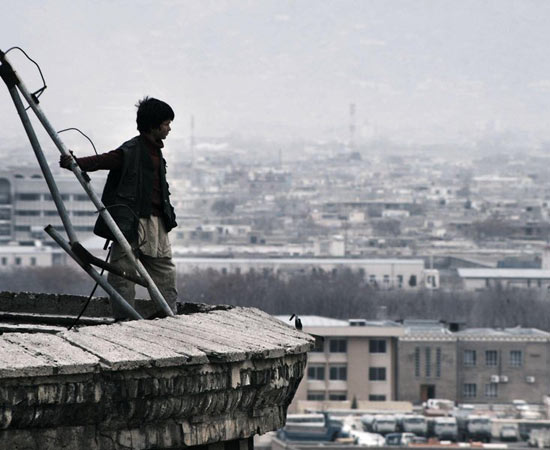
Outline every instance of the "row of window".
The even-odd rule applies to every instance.
[[[463,396],[466,398],[476,398],[478,394],[477,391],[477,384],[473,383],[465,383],[463,386]],[[494,383],[489,383],[484,385],[484,393],[485,397],[493,398],[498,396],[498,384]]]
[[[93,231],[94,226],[84,225],[74,225],[73,227],[75,231],[85,232],[89,232]],[[16,232],[31,232],[31,226],[29,225],[17,225],[14,227]],[[53,226],[54,229],[58,231],[64,231],[64,227],[60,225],[56,225],[58,226]]]
[[[437,378],[441,378],[441,365],[442,353],[440,348],[435,348],[435,367],[433,367],[432,362],[432,348],[427,347],[423,349],[424,351],[424,377],[430,377],[434,376]],[[415,376],[420,378],[421,374],[421,357],[422,349],[419,347],[415,347]],[[436,373],[432,373],[432,368],[436,370],[433,371]]]
[[[3,266],[12,265],[9,260],[8,257],[1,257],[0,260],[0,265]],[[18,266],[22,265],[23,261],[24,260],[20,257],[15,257],[13,260],[13,265],[14,263],[17,267]],[[34,266],[38,263],[36,257],[30,257],[29,260],[29,264],[30,266]]]
[[[38,193],[17,193],[15,196],[16,200],[27,201],[39,201],[41,200],[52,201],[53,199],[50,193],[46,193],[42,194]],[[90,200],[87,194],[60,194],[61,199],[65,201],[71,200],[78,201],[88,201]]]
[[[16,210],[15,213],[16,216],[25,216],[23,217],[31,216],[35,217],[42,216],[58,216],[59,214],[57,210],[48,210],[44,211],[38,210]],[[67,211],[74,216],[95,216],[97,213],[93,210],[77,210],[73,211]]]
[[[328,349],[330,353],[347,353],[347,339],[330,339],[329,342]],[[369,339],[369,353],[386,353],[387,349],[387,344],[386,340],[382,339]],[[324,352],[324,344],[323,340],[316,341],[316,347],[311,351],[316,352]]]
[[[523,352],[520,350],[511,350],[509,352],[508,365],[511,367],[521,367],[523,364]],[[477,364],[477,354],[476,350],[464,350],[463,357],[463,365],[466,367],[475,367]],[[494,367],[499,364],[499,352],[496,350],[485,350],[485,365]]]
[[[308,391],[307,396],[307,400],[312,401],[323,401],[327,400],[334,401],[343,401],[347,400],[347,393],[339,391],[330,391],[327,393],[323,391]],[[371,394],[368,398],[369,401],[386,401],[386,395],[376,394]]]
[[[308,364],[307,376],[308,380],[324,381],[326,377],[325,365],[317,364]],[[329,366],[329,380],[347,380],[347,365],[341,364],[333,364]],[[387,377],[386,367],[370,367],[368,377],[369,381],[386,381]]]
[[[416,346],[414,355],[415,365],[414,369],[416,377],[424,376],[429,377],[435,376],[437,378],[441,378],[442,358],[442,353],[440,348],[435,348],[435,368],[432,362],[432,348],[428,347],[422,349]],[[523,364],[523,352],[520,350],[511,350],[509,353],[508,363],[510,367],[521,367]],[[477,350],[464,350],[463,355],[463,367],[475,367],[477,364]],[[486,366],[494,367],[498,366],[500,353],[496,350],[486,350],[484,353]],[[424,364],[422,364],[422,355],[424,360]],[[422,375],[422,369],[424,369],[424,373]]]

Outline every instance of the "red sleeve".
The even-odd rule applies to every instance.
[[[122,168],[123,158],[123,152],[120,148],[106,153],[85,157],[75,158],[79,166],[82,170],[90,172],[98,170],[108,170]]]

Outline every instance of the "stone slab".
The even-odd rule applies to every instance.
[[[229,311],[224,312],[225,320],[232,324],[241,323],[241,327],[250,335],[260,335],[269,340],[276,342],[288,352],[302,353],[311,349],[315,341],[313,337],[308,334],[282,322],[278,319],[256,308],[236,308]],[[212,312],[212,316],[216,316],[216,312]]]
[[[86,327],[79,330],[79,346],[93,353],[101,359],[103,363],[113,369],[120,370],[126,368],[126,362],[131,362],[131,368],[144,367],[174,366],[188,363],[192,355],[187,354],[183,351],[177,352],[167,346],[156,336],[144,333],[123,323],[105,326]],[[74,342],[74,332],[63,332],[64,338],[70,342]]]
[[[258,352],[263,357],[279,357],[287,353],[289,348],[289,341],[293,343],[292,349],[295,346],[303,347],[303,351],[307,351],[310,347],[309,336],[302,332],[299,339],[289,336],[289,332],[293,331],[288,329],[273,330],[268,327],[264,318],[259,317],[255,314],[248,314],[245,308],[236,308],[221,314],[215,310],[209,314],[211,322],[216,322],[223,323],[229,335],[237,337],[244,342],[248,342],[258,347]]]
[[[23,348],[16,344],[9,342],[2,338],[0,341],[0,378],[26,377],[41,376],[48,376],[54,374],[54,369],[48,360],[27,352]]]
[[[40,374],[73,373],[102,370],[129,370],[151,367],[166,367],[214,362],[236,362],[259,358],[278,358],[288,353],[304,353],[312,347],[314,338],[283,323],[263,311],[253,308],[234,307],[152,320],[122,322],[114,324],[82,327],[68,331],[64,330],[55,335],[39,333],[31,334],[10,333],[0,336],[0,342],[4,342],[4,360],[13,359],[17,351],[21,352],[15,364],[7,363],[0,367],[1,373],[16,375],[18,368],[22,369],[28,364],[22,375],[32,373]]]
[[[43,360],[45,364],[50,365],[55,374],[72,374],[93,372],[98,370],[99,359],[93,355],[80,349],[72,345],[61,337],[57,335],[34,333],[11,333],[4,336],[4,341],[8,343],[14,344],[21,348],[26,352]]]

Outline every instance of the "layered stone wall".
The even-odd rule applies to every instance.
[[[313,339],[255,308],[225,308],[162,319],[126,322],[110,325],[90,326],[55,334],[3,333],[0,340],[0,448],[48,450],[69,449],[104,450],[121,449],[170,449],[217,444],[239,449],[250,444],[252,435],[277,429],[284,425],[286,412],[304,372],[307,350],[311,348]]]

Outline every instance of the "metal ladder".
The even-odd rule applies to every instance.
[[[117,241],[134,265],[139,275],[137,277],[119,270],[111,264],[103,261],[93,256],[79,243],[74,229],[58,189],[19,93],[22,95],[62,155],[71,155],[46,117],[39,105],[38,96],[30,93],[9,62],[5,53],[0,49],[0,75],[7,87],[23,125],[47,184],[68,237],[69,242],[49,224],[45,229],[46,233],[90,275],[105,291],[113,302],[122,308],[128,318],[135,319],[143,318],[97,271],[92,265],[95,265],[146,287],[152,299],[157,305],[160,312],[170,316],[174,314],[142,263],[134,254],[131,246],[90,184],[90,178],[86,172],[82,171],[73,159],[70,168],[78,180]]]

